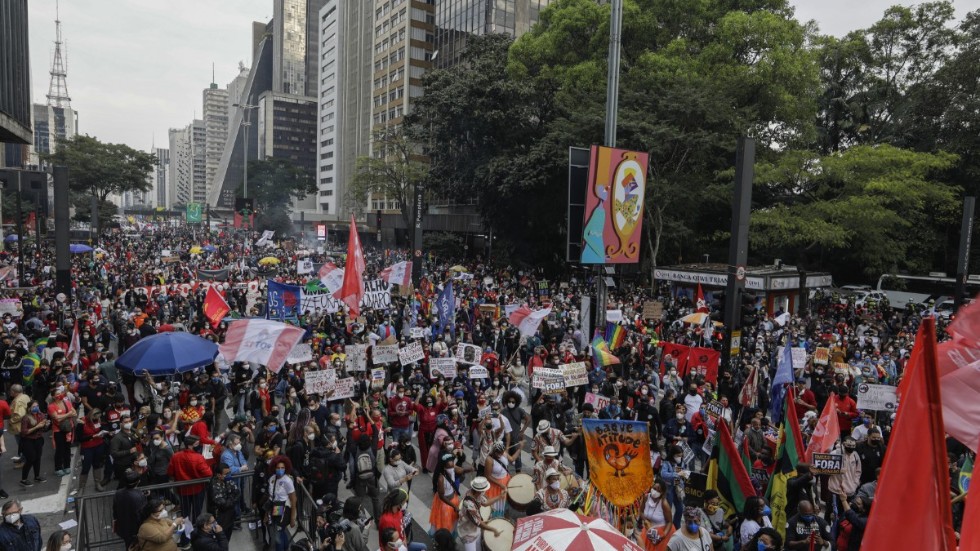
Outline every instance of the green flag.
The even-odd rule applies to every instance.
[[[200,224],[202,221],[202,205],[199,203],[188,203],[186,207],[186,222],[189,224]]]

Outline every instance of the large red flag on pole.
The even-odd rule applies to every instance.
[[[906,385],[884,460],[875,498],[862,545],[862,551],[890,551],[898,549],[928,549],[934,551],[956,551],[957,544],[952,524],[949,474],[944,434],[937,361],[937,348],[934,319],[926,316],[921,323],[906,376],[913,378]],[[916,522],[902,522],[908,519],[908,504],[915,504]]]
[[[202,308],[204,314],[211,324],[215,329],[230,311],[230,307],[224,298],[218,291],[215,285],[211,285],[208,289]]]
[[[814,430],[805,452],[805,461],[811,464],[813,453],[829,453],[837,441],[840,437],[840,428],[837,410],[837,402],[835,393],[831,395],[824,408],[817,425]]]
[[[348,242],[347,255],[342,286],[335,296],[349,307],[351,317],[359,316],[359,306],[364,294],[363,273],[365,269],[365,262],[353,214],[350,220],[350,234]]]

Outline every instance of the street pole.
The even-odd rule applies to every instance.
[[[732,207],[732,215],[725,311],[725,339],[722,351],[722,370],[734,370],[733,363],[738,360],[738,355],[732,357],[733,347],[741,351],[740,334],[734,335],[741,328],[741,294],[745,284],[749,226],[754,168],[755,142],[753,138],[741,137],[738,141],[736,157],[736,176]],[[738,338],[733,343],[733,336]]]
[[[69,242],[69,216],[70,208],[68,178],[68,168],[64,166],[55,166],[53,169],[54,189],[55,250],[56,282],[56,291],[64,293],[68,300],[72,299],[71,266]]]
[[[969,274],[969,265],[975,210],[976,197],[970,196],[964,198],[961,227],[960,243],[957,261],[957,277],[955,289],[954,304],[954,312],[959,309],[966,297],[966,291],[965,287]]]
[[[619,88],[621,45],[621,35],[623,11],[623,0],[611,0],[610,30],[607,75],[606,114],[604,136],[604,145],[608,147],[615,147],[617,139],[618,94]],[[604,328],[606,323],[606,310],[607,304],[604,265],[596,265],[596,296],[595,317],[597,329]]]
[[[22,172],[18,172],[18,184],[15,192],[16,202],[16,223],[18,238],[18,286],[25,286],[25,264],[23,244],[24,242],[24,236],[22,216],[22,203],[21,190]]]

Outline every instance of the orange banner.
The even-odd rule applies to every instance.
[[[647,422],[592,419],[583,419],[583,428],[591,481],[606,500],[618,507],[626,507],[632,505],[651,488],[654,480],[651,463],[649,431]]]

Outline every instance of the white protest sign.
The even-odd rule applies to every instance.
[[[371,369],[371,379],[374,381],[381,381],[385,380],[386,374],[386,370],[382,368],[378,369]]]
[[[897,397],[897,388],[889,385],[867,384],[858,384],[857,408],[862,410],[881,411],[896,411],[898,402]]]
[[[563,373],[560,369],[542,368],[537,368],[533,370],[532,381],[532,388],[542,389],[546,392],[564,389],[565,386]]]
[[[570,387],[579,386],[588,384],[588,370],[585,362],[576,362],[559,366],[559,369],[562,374],[564,381],[564,387]]]
[[[410,339],[424,339],[424,328],[416,327],[412,327],[410,330]]]
[[[409,344],[405,347],[398,350],[398,354],[401,365],[405,366],[424,359],[424,354],[421,343],[416,341]]]
[[[21,317],[23,313],[22,301],[18,299],[0,299],[0,315],[10,314],[13,317]]]
[[[805,348],[793,347],[792,350],[792,369],[802,369],[805,367],[807,354]],[[784,346],[779,346],[777,349],[777,358],[781,358],[783,353]]]
[[[435,378],[437,374],[441,374],[445,379],[454,379],[457,375],[456,361],[455,358],[430,358],[429,364],[430,370],[430,378]]]
[[[469,369],[468,373],[470,379],[481,379],[488,378],[489,374],[488,370],[484,367],[474,366]]]
[[[597,412],[610,404],[610,399],[607,397],[589,392],[586,392],[585,403],[593,405],[596,411]]]
[[[398,353],[398,345],[375,345],[372,350],[372,356],[374,364],[392,363],[397,362],[399,358]]]
[[[457,345],[456,352],[456,361],[463,363],[474,365],[478,365],[482,357],[482,350],[479,345],[461,343]]]
[[[310,344],[299,343],[293,347],[286,359],[286,364],[295,364],[312,361],[313,355]]]
[[[309,371],[305,373],[304,380],[304,388],[307,395],[314,394],[325,395],[329,390],[333,388],[336,382],[336,372],[333,368],[319,371]]]
[[[346,306],[328,290],[308,291],[304,288],[301,293],[301,299],[300,312],[306,311],[315,312],[319,310],[326,313],[335,313],[345,310]],[[365,293],[361,301],[360,307],[362,311],[367,309],[386,310],[391,306],[391,284],[378,279],[365,281]]]
[[[300,275],[311,273],[313,272],[314,265],[312,260],[308,258],[304,258],[297,261],[297,274]]]
[[[622,310],[617,309],[615,310],[606,310],[606,318],[607,322],[618,323],[623,320],[623,315]]]
[[[328,399],[332,400],[350,398],[354,397],[356,389],[356,380],[351,377],[337,380],[334,386],[334,394]]]
[[[345,349],[346,356],[345,361],[345,369],[350,372],[358,372],[365,371],[366,367],[367,349],[367,345],[359,344],[347,345]]]

